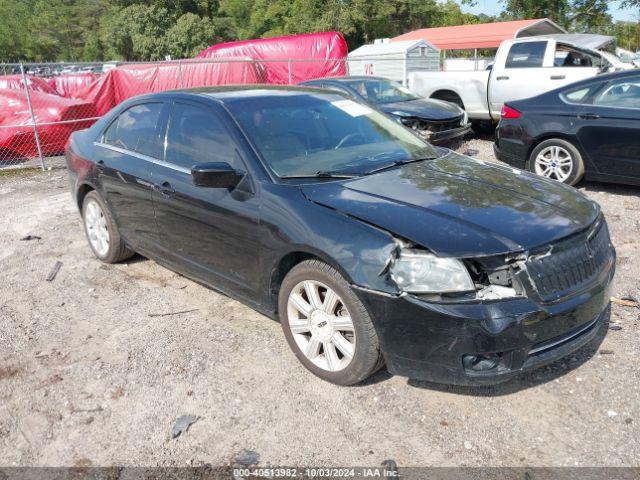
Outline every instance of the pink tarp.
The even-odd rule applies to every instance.
[[[92,124],[94,120],[81,120],[96,116],[95,110],[92,104],[79,100],[65,98],[55,95],[33,90],[30,95],[42,149],[44,155],[53,155],[62,153],[68,138],[73,131],[86,128]],[[25,93],[18,89],[0,89],[0,164],[5,160],[38,156],[32,121]]]
[[[51,87],[61,96],[69,98],[76,98],[78,91],[82,90],[95,81],[98,77],[94,74],[89,72],[81,73],[64,74],[49,78],[47,81],[50,87]]]
[[[129,98],[140,94],[151,93],[174,89],[231,84],[248,84],[260,82],[260,75],[252,63],[235,59],[230,59],[234,61],[220,63],[214,62],[181,61],[180,66],[176,63],[154,65],[146,64],[125,65],[112,69],[96,81],[77,93],[77,97],[94,104],[95,108],[99,115],[103,115],[116,105]]]
[[[248,57],[257,61],[265,72],[265,82],[275,84],[296,84],[301,81],[330,76],[346,75],[345,60],[348,51],[346,42],[340,32],[322,32],[314,33],[223,43],[211,46],[199,54],[199,58],[211,58]]]

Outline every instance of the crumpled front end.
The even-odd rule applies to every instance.
[[[409,116],[400,118],[401,123],[411,129],[427,141],[431,143],[440,143],[457,138],[462,137],[471,131],[471,125],[465,113],[452,119],[442,120],[432,120],[419,117],[415,117]]]
[[[498,383],[520,373],[554,361],[581,347],[595,337],[606,318],[610,295],[610,286],[615,270],[615,255],[604,218],[600,217],[589,229],[533,251],[516,254],[464,260],[476,286],[476,292],[445,294],[417,294],[381,295],[369,290],[355,288],[372,313],[389,371],[395,374],[442,383],[469,385]]]

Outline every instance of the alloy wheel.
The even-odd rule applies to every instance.
[[[91,244],[98,256],[103,257],[107,255],[109,249],[110,237],[106,219],[101,207],[94,199],[88,199],[85,211],[84,219],[88,237]]]
[[[300,351],[315,365],[324,370],[335,372],[345,369],[351,362],[355,353],[356,339],[353,321],[343,301],[337,293],[327,286],[319,282],[311,280],[305,280],[294,287],[289,295],[287,306],[287,319],[291,332]]]
[[[561,182],[565,182],[570,176],[573,171],[573,159],[571,155],[564,147],[553,145],[542,149],[536,157],[534,166],[536,174]]]

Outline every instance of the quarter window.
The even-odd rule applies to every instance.
[[[585,99],[589,96],[590,92],[595,91],[602,84],[597,84],[599,85],[579,88],[566,93],[561,94],[564,100],[570,103],[585,103]]]
[[[167,142],[166,161],[183,167],[190,168],[195,164],[209,162],[226,162],[233,165],[236,161],[234,150],[234,142],[231,138],[222,124],[216,117],[213,112],[205,108],[193,105],[176,103],[174,107],[167,134]]]
[[[162,143],[160,139],[158,126],[163,105],[162,103],[147,103],[133,106],[121,113],[117,119],[109,126],[104,135],[103,139],[104,143],[135,152],[157,158],[162,158]]]
[[[513,44],[510,49],[506,61],[505,68],[531,68],[542,67],[547,44],[544,40],[543,42],[525,42]]]

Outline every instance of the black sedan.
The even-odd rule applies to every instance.
[[[512,165],[573,186],[582,179],[640,185],[640,74],[636,69],[599,76],[575,83],[526,100],[509,102],[503,107],[501,120],[497,129],[494,150],[497,158]]]
[[[592,338],[603,323],[616,259],[600,207],[572,188],[500,165],[484,163],[428,144],[384,114],[340,94],[322,89],[287,87],[220,87],[160,93],[134,98],[118,106],[89,129],[73,134],[66,154],[73,196],[81,212],[88,242],[96,257],[105,262],[118,262],[137,252],[211,287],[220,290],[281,321],[285,337],[302,364],[323,379],[343,385],[360,382],[385,364],[392,373],[436,381],[462,384],[493,383],[564,356]]]
[[[300,83],[301,86],[309,86],[332,89],[347,94],[361,102],[371,105],[395,118],[400,122],[422,136],[431,143],[441,143],[462,137],[471,131],[471,124],[468,120],[466,112],[456,104],[442,100],[428,99],[418,96],[402,85],[384,78],[367,76],[346,76],[342,77],[329,77]]]

